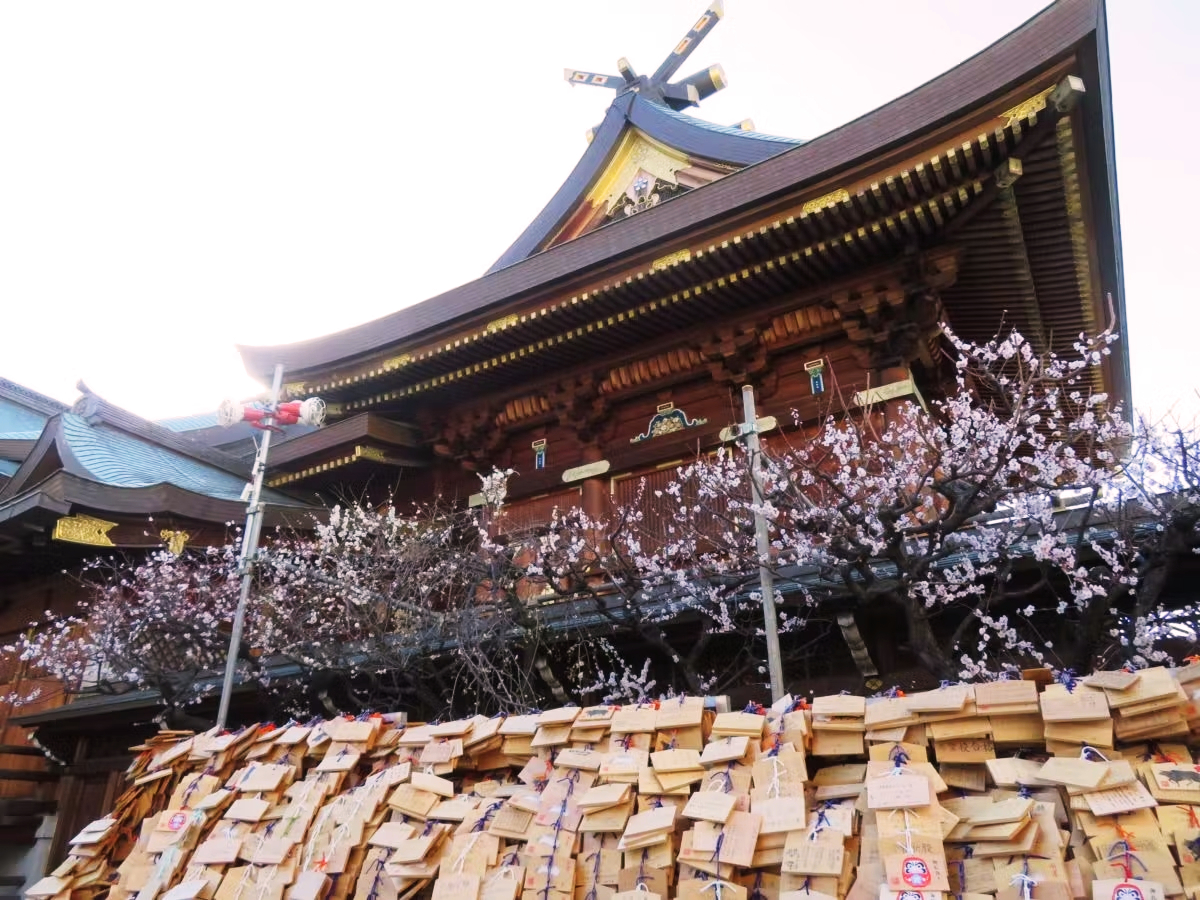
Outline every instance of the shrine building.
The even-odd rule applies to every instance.
[[[328,404],[328,424],[271,445],[268,525],[305,514],[345,495],[377,502],[429,501],[437,496],[465,507],[479,503],[479,473],[513,468],[502,529],[536,531],[557,508],[579,505],[595,517],[634,500],[644,479],[654,489],[672,477],[675,466],[720,446],[722,430],[740,419],[742,386],[752,386],[760,415],[778,420],[766,441],[785,440],[843,404],[889,404],[938,396],[950,377],[940,322],[969,340],[1017,326],[1038,350],[1068,350],[1081,332],[1126,328],[1104,0],[1059,0],[995,44],[915,90],[812,141],[768,136],[740,126],[709,124],[693,113],[725,83],[719,66],[680,78],[681,71],[723,10],[715,2],[652,74],[640,74],[622,59],[615,74],[568,71],[567,81],[612,93],[612,101],[578,163],[540,213],[479,279],[353,329],[279,347],[241,347],[247,371],[268,383],[277,364],[291,399],[319,396]],[[0,381],[0,637],[12,638],[44,609],[64,610],[79,599],[71,581],[61,574],[98,550],[222,544],[229,522],[240,520],[252,446],[246,434],[219,433],[213,418],[147,424],[85,390],[74,409]],[[21,710],[0,744],[0,829],[31,842],[38,816],[57,808],[64,817],[46,853],[61,857],[66,834],[108,805],[120,782],[130,730],[161,704],[145,692]],[[1127,405],[1130,397],[1127,341],[1116,344],[1092,386]],[[18,737],[19,727],[34,728],[62,765],[54,773]],[[653,489],[639,497],[648,518],[658,513]],[[23,676],[19,666],[2,674],[9,687]]]
[[[723,15],[719,3],[710,7],[652,75],[641,75],[622,59],[616,75],[567,70],[567,81],[613,92],[612,102],[571,175],[489,271],[461,287],[348,330],[285,346],[240,348],[248,372],[269,382],[276,363],[285,366],[286,393],[296,399],[317,394],[329,404],[329,426],[273,447],[269,483],[309,499],[351,495],[376,499],[478,501],[478,473],[512,468],[505,528],[537,528],[558,507],[581,505],[595,517],[632,500],[643,477],[655,485],[671,476],[671,465],[718,446],[720,430],[739,419],[741,386],[753,385],[760,415],[778,418],[777,441],[841,403],[886,402],[938,395],[948,374],[938,323],[947,322],[964,338],[984,340],[1014,325],[1040,350],[1069,350],[1078,334],[1125,322],[1104,6],[1100,0],[1060,0],[977,55],[904,96],[816,139],[803,142],[705,122],[692,111],[725,83],[719,66],[677,78],[685,62]],[[1119,401],[1129,400],[1128,356],[1122,341],[1093,386]]]

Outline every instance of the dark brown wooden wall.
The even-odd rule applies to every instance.
[[[716,446],[719,430],[742,419],[741,386],[715,380],[707,367],[697,367],[677,382],[611,395],[611,409],[595,443],[589,449],[572,428],[546,416],[525,425],[508,426],[502,445],[491,461],[499,468],[512,468],[519,474],[509,481],[509,495],[512,502],[563,490],[562,472],[599,458],[610,461],[609,479],[676,460],[692,458],[699,450]],[[852,394],[868,386],[869,377],[849,343],[844,341],[825,341],[772,355],[769,372],[755,385],[759,416],[776,415],[783,431],[793,430],[797,415],[800,422],[811,423],[851,402]],[[414,474],[398,482],[397,503],[428,502],[438,497],[460,503],[479,490],[479,477],[454,460],[441,460],[433,467]],[[660,403],[671,402],[691,419],[707,419],[706,424],[632,444],[630,439],[645,432]],[[825,360],[825,393],[813,396],[805,363],[818,358]],[[534,468],[533,440],[547,440],[547,467],[540,472]],[[546,390],[550,384],[530,385],[531,391]],[[486,407],[490,398],[481,396],[475,402]]]

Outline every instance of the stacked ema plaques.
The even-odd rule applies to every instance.
[[[650,704],[557,709],[530,714],[405,725],[402,717],[382,715],[253,728],[230,734],[165,732],[141,747],[116,809],[72,838],[69,859],[26,893],[41,900],[212,900],[591,900],[1087,900],[1200,900],[1200,770],[1189,749],[1200,720],[1192,695],[1200,686],[1200,666],[1097,674],[1055,682],[1005,681],[869,699],[841,695],[736,712],[715,698],[673,697]]]

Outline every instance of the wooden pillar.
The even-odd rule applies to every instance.
[[[607,488],[608,478],[602,475],[585,479],[582,484],[581,507],[590,518],[597,520],[606,518],[610,510],[610,506]],[[582,450],[582,457],[585,464],[602,461],[604,457],[601,449],[595,442],[585,446]]]
[[[83,799],[84,779],[75,773],[87,758],[88,737],[82,735],[77,739],[72,764],[59,782],[56,795],[57,813],[54,836],[51,842],[48,857],[48,867],[57,866],[67,856],[69,839],[78,832],[84,823],[79,823],[76,811]]]
[[[894,365],[876,368],[872,372],[871,384],[880,388],[885,388],[907,380],[911,376],[907,367]],[[910,392],[898,397],[890,397],[880,402],[873,404],[875,411],[881,415],[882,421],[878,424],[883,428],[895,419],[899,405],[913,399]]]

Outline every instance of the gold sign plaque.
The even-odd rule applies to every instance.
[[[918,402],[922,402],[912,379],[909,378],[867,390],[856,392],[853,398],[853,406],[868,406],[894,399],[910,396],[916,397]]]
[[[745,435],[744,425],[729,426],[721,430],[719,437],[722,442],[727,442],[737,440]],[[755,431],[760,434],[768,432],[775,429],[778,425],[776,417],[772,416],[766,416],[757,418]]]
[[[81,514],[74,516],[60,518],[55,524],[52,537],[56,540],[99,546],[116,546],[108,536],[108,532],[118,524]]]
[[[605,474],[610,470],[610,462],[606,460],[601,460],[570,469],[564,471],[562,475],[563,482],[568,483]]]

